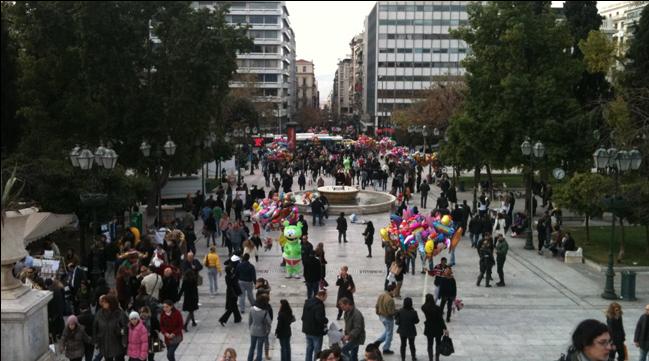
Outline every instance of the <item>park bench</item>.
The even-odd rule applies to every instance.
[[[570,264],[577,263],[583,263],[583,250],[580,246],[576,251],[566,251],[565,254],[564,259],[564,263]]]

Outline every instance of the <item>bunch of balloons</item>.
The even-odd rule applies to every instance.
[[[288,152],[288,141],[284,138],[277,138],[267,146],[267,152],[265,156],[269,160],[285,160],[290,161],[293,157],[292,153]]]
[[[252,205],[253,211],[252,217],[254,221],[259,222],[261,226],[268,230],[276,230],[285,221],[289,221],[289,223],[294,224],[297,222],[299,215],[297,206],[295,204],[295,198],[293,194],[289,192],[290,193],[281,193],[278,197],[277,193],[272,199],[267,198],[262,200],[260,204],[256,202]]]
[[[357,140],[356,143],[356,148],[358,149],[362,149],[375,150],[377,145],[377,143],[375,139],[370,137],[366,135],[360,135]]]
[[[450,215],[438,216],[432,217],[414,213],[412,208],[404,211],[402,217],[392,213],[390,219],[392,223],[388,226],[380,229],[380,235],[383,241],[391,245],[395,248],[401,249],[406,255],[412,256],[418,252],[426,255],[427,259],[439,254],[442,250],[447,249],[451,250],[457,245],[461,238],[462,234],[462,228],[456,226]]]
[[[379,142],[379,149],[382,154],[385,154],[386,151],[390,150],[396,146],[396,142],[390,138],[388,137],[383,137]]]

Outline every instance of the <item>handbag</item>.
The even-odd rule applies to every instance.
[[[197,274],[197,286],[201,286],[203,283],[203,277],[199,274]]]
[[[183,336],[181,335],[175,335],[174,337],[170,339],[168,343],[169,343],[170,346],[174,346],[180,344],[183,340]]]
[[[402,268],[400,267],[399,267],[398,263],[394,262],[391,264],[390,271],[390,272],[394,274],[394,275],[398,275],[402,272]]]
[[[149,341],[149,353],[155,353],[162,352],[165,348],[164,342],[161,340],[157,331],[153,331],[150,336]]]
[[[438,352],[442,355],[445,356],[449,356],[454,353],[454,347],[451,338],[447,336],[443,336],[439,344]]]

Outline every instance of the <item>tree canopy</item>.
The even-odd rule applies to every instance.
[[[144,139],[154,147],[161,147],[170,136],[177,145],[176,155],[162,164],[162,173],[193,173],[202,162],[217,157],[214,151],[224,149],[220,135],[224,133],[223,108],[231,79],[237,68],[236,53],[251,50],[252,40],[246,36],[246,29],[236,29],[227,25],[225,18],[226,8],[218,8],[213,11],[193,9],[190,2],[103,1],[99,2],[26,1],[14,3],[4,9],[20,51],[18,57],[18,114],[24,121],[24,133],[19,140],[18,153],[12,157],[27,162],[59,161],[58,166],[67,166],[65,158],[74,144],[85,144],[90,147],[109,142],[118,154],[122,174],[127,169],[135,170],[137,174],[152,176],[155,162],[146,162],[138,148]],[[210,134],[218,135],[213,151],[202,150],[203,139]],[[75,175],[64,173],[60,179],[61,186],[72,185],[65,180]],[[20,169],[33,169],[32,165],[26,165]]]
[[[546,168],[562,164],[569,170],[585,168],[594,148],[592,137],[576,136],[590,130],[591,126],[583,116],[573,90],[582,73],[582,63],[569,54],[573,39],[565,23],[559,22],[549,2],[490,2],[485,5],[471,4],[467,8],[470,25],[454,31],[454,35],[465,41],[472,50],[463,63],[466,73],[467,94],[461,114],[451,122],[449,133],[457,137],[446,146],[452,148],[469,147],[478,151],[482,162],[498,168],[509,168],[527,163],[520,150],[520,145],[526,137],[544,142],[546,150]],[[458,155],[463,152],[447,150],[447,153]],[[470,157],[475,158],[471,151]]]

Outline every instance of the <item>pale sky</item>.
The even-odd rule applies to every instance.
[[[374,6],[375,1],[286,1],[287,7],[290,14],[289,18],[296,36],[297,58],[313,61],[315,66],[315,73],[320,93],[320,105],[324,105],[331,90],[338,60],[350,55],[349,43],[354,36],[363,31],[365,18]],[[560,6],[564,1],[553,1],[552,6]],[[600,7],[605,2],[599,2]]]
[[[323,107],[332,88],[338,60],[350,54],[349,43],[355,35],[363,31],[365,17],[369,14],[375,3],[374,1],[357,1],[353,2],[341,1],[286,1],[287,7],[290,15],[289,19],[295,33],[297,52],[297,59],[302,59],[313,61],[315,66],[315,73],[320,93],[320,103]]]

